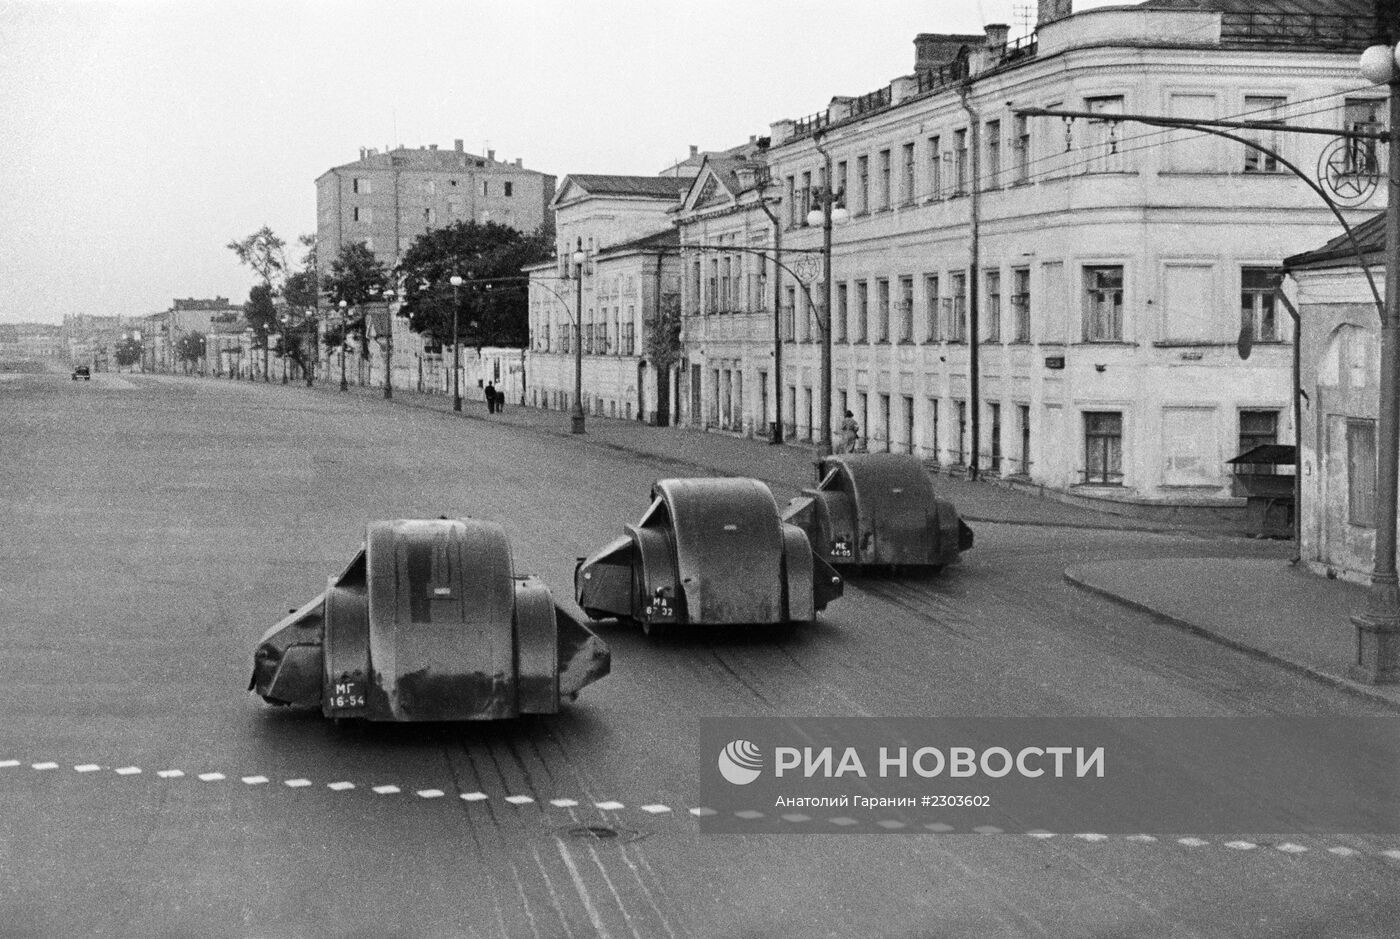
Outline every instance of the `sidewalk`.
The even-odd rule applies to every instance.
[[[1107,562],[1072,566],[1064,574],[1069,582],[1230,647],[1286,667],[1352,693],[1400,709],[1400,685],[1376,686],[1350,680],[1345,672],[1356,656],[1356,630],[1348,617],[1365,606],[1366,588],[1339,580],[1328,580],[1280,560],[1212,558]]]
[[[805,442],[774,446],[763,439],[677,427],[654,427],[638,421],[588,415],[586,439],[593,444],[677,467],[682,472],[755,477],[775,487],[796,490],[815,483],[814,444]],[[1114,515],[986,482],[938,476],[935,483],[939,495],[952,501],[965,521],[974,522],[1185,533],[1197,531],[1189,526]],[[510,424],[540,434],[570,437],[570,412],[509,405],[503,412],[489,415],[477,388],[464,395],[462,419]],[[393,404],[452,412],[452,396],[394,389]],[[382,398],[382,388],[351,386],[348,394]],[[338,383],[317,383],[316,392],[339,394]]]

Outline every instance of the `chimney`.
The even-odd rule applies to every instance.
[[[698,154],[698,145],[690,145],[689,149],[690,153],[689,152],[690,158],[695,158]]]
[[[366,157],[366,148],[362,147],[359,150],[360,157],[359,157],[362,162]]]
[[[989,24],[984,27],[986,36],[987,47],[1001,47],[1006,45],[1009,35],[1009,26],[1005,24]]]
[[[487,149],[487,158],[488,162],[495,162],[495,149]]]
[[[1037,27],[1072,15],[1072,0],[1038,0]]]
[[[517,157],[515,160],[514,164],[516,168],[523,168],[523,158]]]
[[[427,146],[430,151],[435,151],[438,149],[438,145],[435,143]]]
[[[464,139],[454,139],[454,148],[456,152],[464,152]]]

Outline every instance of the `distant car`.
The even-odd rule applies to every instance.
[[[79,378],[90,381],[91,377],[90,367],[85,365],[80,365],[75,368],[72,374],[72,380],[76,382]]]

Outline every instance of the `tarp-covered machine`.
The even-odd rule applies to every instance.
[[[816,555],[802,529],[782,521],[772,492],[759,480],[740,478],[663,479],[653,485],[651,504],[638,524],[625,526],[626,534],[578,563],[574,585],[579,605],[590,617],[627,619],[640,623],[647,635],[666,625],[772,624],[810,621],[842,592],[842,578]]]
[[[886,567],[920,566],[938,568],[957,560],[961,552],[972,548],[974,537],[950,501],[938,498],[929,475],[916,455],[877,453],[826,456],[818,465],[818,486],[791,500],[782,518],[801,527],[822,559],[835,566]]]
[[[555,603],[539,579],[514,575],[508,541],[500,525],[475,519],[378,521],[369,524],[365,545],[341,575],[332,578],[326,591],[270,629],[256,646],[250,690],[274,704],[318,706],[326,717],[392,721],[488,720],[555,712],[583,687],[609,673],[610,657],[606,644]]]

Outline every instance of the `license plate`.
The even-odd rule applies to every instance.
[[[657,618],[670,618],[674,617],[674,611],[669,598],[662,597],[652,598],[650,603],[645,610],[646,616]]]
[[[329,706],[335,709],[363,708],[366,704],[364,683],[359,681],[349,681],[347,682],[335,682],[328,700]]]
[[[848,540],[842,539],[838,539],[831,544],[831,556],[834,558],[849,558],[853,557],[853,552],[851,544]]]

